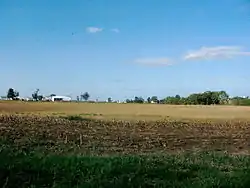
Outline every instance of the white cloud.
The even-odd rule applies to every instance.
[[[149,58],[137,59],[133,62],[140,64],[155,66],[168,66],[173,64],[173,61],[168,58],[164,58],[164,57],[162,58]]]
[[[202,47],[198,50],[190,51],[185,55],[183,59],[186,60],[200,60],[217,59],[224,59],[231,58],[235,56],[250,56],[250,51],[245,51],[239,46],[218,46],[214,47]]]
[[[90,33],[95,33],[103,31],[103,28],[93,27],[88,27],[87,26],[86,31]]]
[[[111,29],[112,32],[119,33],[121,31],[117,28],[115,28]]]

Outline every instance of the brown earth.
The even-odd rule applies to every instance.
[[[135,154],[158,153],[175,153],[185,151],[217,151],[233,153],[249,154],[250,146],[250,121],[216,121],[200,120],[178,121],[173,120],[157,121],[116,121],[80,119],[78,120],[70,120],[63,118],[49,116],[45,117],[34,115],[29,116],[25,115],[0,115],[0,138],[6,144],[2,144],[1,147],[8,145],[18,149],[29,150],[41,149],[45,152],[70,153],[91,154],[99,154],[104,155],[109,154]]]

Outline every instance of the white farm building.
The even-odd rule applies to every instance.
[[[72,100],[70,97],[64,96],[52,96],[51,99],[51,101],[55,102],[56,101],[67,101],[68,102]]]

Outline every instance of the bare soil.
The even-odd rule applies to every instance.
[[[249,154],[250,148],[250,121],[214,121],[200,120],[178,121],[173,120],[157,121],[124,121],[90,120],[86,119],[74,120],[70,120],[63,118],[49,116],[45,117],[37,115],[0,115],[0,138],[19,149],[22,148],[25,150],[34,149],[42,149],[46,152],[90,154],[100,155],[121,154],[136,154],[159,153],[169,153],[205,151],[215,151],[242,154]]]

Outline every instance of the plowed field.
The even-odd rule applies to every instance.
[[[250,123],[246,121],[210,121],[200,120],[178,121],[171,120],[159,121],[121,121],[93,120],[85,119],[71,120],[63,118],[47,116],[43,117],[36,115],[0,115],[0,135],[1,139],[10,145],[19,149],[29,150],[40,149],[46,149],[47,152],[66,153],[99,154],[103,155],[110,154],[134,154],[157,153],[175,153],[183,151],[226,151],[230,153],[234,153],[249,154],[250,146]]]

